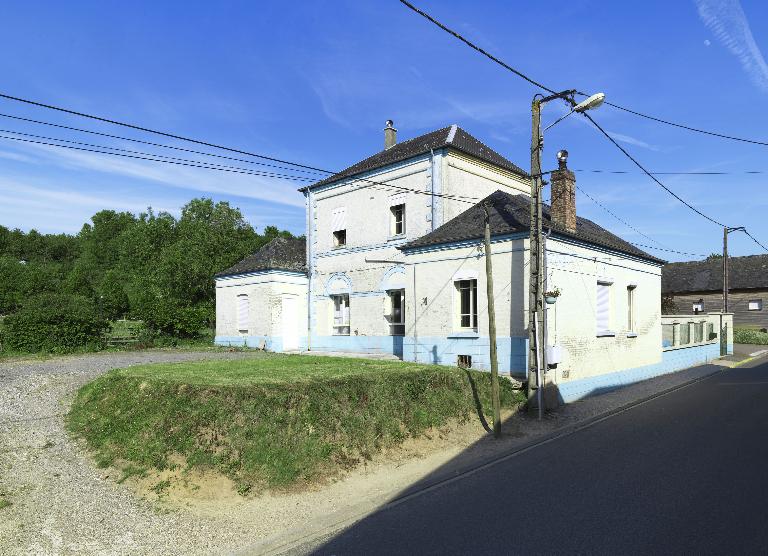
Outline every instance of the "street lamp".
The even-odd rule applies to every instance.
[[[574,99],[575,90],[568,90],[545,97],[537,93],[532,102],[531,187],[530,224],[529,287],[529,339],[527,397],[530,405],[534,393],[533,388],[535,378],[539,416],[541,420],[543,411],[543,369],[546,369],[546,350],[542,348],[542,341],[546,328],[545,312],[543,302],[544,284],[542,236],[542,206],[541,191],[542,187],[541,156],[543,145],[543,134],[541,128],[541,109],[544,104],[556,99],[562,99],[571,106],[571,111],[546,128],[548,129],[575,112],[581,113],[599,107],[603,102],[605,97],[604,93],[598,93],[577,104]]]

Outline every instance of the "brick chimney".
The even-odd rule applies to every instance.
[[[394,128],[392,120],[387,120],[384,130],[385,150],[390,148],[396,144],[396,138],[397,130]]]
[[[557,225],[572,233],[576,233],[576,197],[575,192],[576,188],[575,184],[576,180],[573,172],[567,168],[567,163],[568,151],[562,150],[557,153],[559,169],[551,173],[551,220]]]

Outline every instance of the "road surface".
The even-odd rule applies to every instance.
[[[702,381],[650,401],[564,437],[539,446],[487,468],[382,509],[343,531],[292,552],[328,555],[431,554],[768,554],[768,362],[764,359],[748,368],[727,369]]]

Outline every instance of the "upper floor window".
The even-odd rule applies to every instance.
[[[346,230],[338,230],[333,232],[333,241],[334,247],[342,247],[346,245]]]
[[[754,300],[749,300],[748,305],[748,310],[751,311],[761,311],[763,306],[762,301],[762,299],[756,299]]]
[[[347,244],[346,229],[347,231],[346,212],[346,207],[338,207],[331,212],[331,230],[333,234],[333,247],[342,247]]]
[[[391,235],[401,235],[405,234],[405,204],[398,204],[390,207],[391,217]]]
[[[476,330],[478,325],[477,304],[477,279],[468,279],[464,280],[459,280],[454,283],[458,294],[458,306],[459,327],[465,329],[472,329]]]

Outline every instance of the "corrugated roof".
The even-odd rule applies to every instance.
[[[302,238],[286,238],[278,237],[269,242],[253,254],[247,257],[228,269],[216,274],[216,277],[220,277],[258,271],[273,270],[280,270],[306,273],[306,241]]]
[[[530,197],[522,194],[512,195],[502,191],[496,191],[485,199],[433,231],[401,247],[405,249],[430,246],[482,238],[484,234],[484,211],[481,203],[490,202],[489,214],[491,235],[506,235],[530,230]],[[544,204],[542,211],[544,229],[551,228],[554,235],[576,239],[661,264],[665,262],[645,252],[591,221],[577,216],[576,233],[571,233],[551,221],[549,205]]]
[[[695,292],[722,291],[723,286],[722,265],[722,259],[718,258],[709,260],[672,263],[665,265],[662,269],[662,292],[666,294],[675,294]],[[740,257],[729,257],[729,289],[759,289],[768,288],[768,255],[753,255]]]
[[[336,174],[310,185],[300,189],[302,191],[314,187],[330,183],[412,158],[440,148],[449,147],[509,171],[523,177],[528,177],[527,173],[519,167],[456,125],[452,125],[397,144],[357,163]]]

